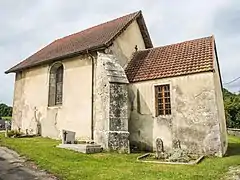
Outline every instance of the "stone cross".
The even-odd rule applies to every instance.
[[[178,140],[173,140],[173,149],[181,149],[180,140],[176,139]]]
[[[64,141],[68,140],[67,139],[67,134],[69,134],[65,131],[66,132],[63,132],[64,137]]]
[[[75,135],[76,133],[72,131],[64,130],[62,130],[62,144],[74,144],[75,139]]]
[[[162,139],[158,138],[156,140],[156,154],[157,158],[161,158],[164,152],[163,142]]]

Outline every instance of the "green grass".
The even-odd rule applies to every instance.
[[[11,117],[3,117],[1,118],[7,121],[9,121],[13,118]]]
[[[59,149],[55,147],[60,142],[46,138],[26,138],[20,139],[4,138],[3,134],[0,134],[0,146],[6,146],[16,151],[25,156],[29,159],[34,161],[40,168],[45,169],[63,179],[72,180],[91,180],[95,179],[102,180],[148,180],[177,180],[175,179],[184,180],[214,180],[218,179],[225,174],[229,167],[230,166],[235,166],[240,164],[240,138],[233,137],[229,137],[229,150],[227,156],[223,158],[206,158],[200,164],[192,166],[184,165],[164,165],[136,162],[136,159],[139,154],[128,154],[104,153],[88,155],[74,152],[69,150]]]

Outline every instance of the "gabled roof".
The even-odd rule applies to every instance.
[[[146,25],[142,15],[141,11],[139,11],[134,13],[118,18],[82,31],[65,37],[57,40],[51,43],[42,49],[25,60],[21,62],[7,71],[5,72],[7,73],[19,71],[23,69],[31,67],[45,63],[49,63],[49,62],[66,58],[75,56],[88,51],[95,51],[100,49],[104,49],[110,46],[115,39],[135,20],[138,22],[140,29],[142,35],[145,43],[146,48],[151,48],[153,47]]]
[[[207,37],[170,45],[144,50],[135,52],[132,59],[129,63],[126,69],[126,72],[129,82],[135,82],[154,79],[163,78],[196,73],[208,71],[213,71],[213,67],[215,47],[214,38],[212,35],[211,37]]]

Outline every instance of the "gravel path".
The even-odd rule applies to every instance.
[[[237,167],[230,167],[228,171],[225,179],[228,180],[240,180],[240,166],[235,166]]]
[[[15,152],[4,147],[0,147],[0,180],[57,180],[57,178],[49,174],[44,171],[38,170],[34,165],[27,162],[22,158]]]

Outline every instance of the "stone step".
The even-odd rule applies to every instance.
[[[103,148],[102,149],[101,145],[93,144],[60,144],[56,147],[60,148],[67,149],[83,153],[90,154],[94,153],[98,153],[102,152]]]

